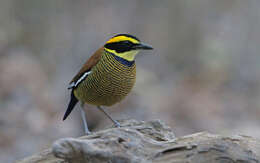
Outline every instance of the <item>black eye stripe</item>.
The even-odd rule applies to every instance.
[[[121,53],[132,50],[134,45],[137,45],[127,40],[126,41],[122,41],[118,42],[110,43],[105,44],[105,48],[112,49],[110,50],[115,50],[116,52]]]

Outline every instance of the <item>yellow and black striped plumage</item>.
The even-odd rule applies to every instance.
[[[99,62],[92,68],[91,72],[84,81],[77,86],[74,90],[74,94],[76,98],[89,104],[100,106],[110,106],[122,100],[131,90],[134,85],[136,77],[136,66],[134,62],[130,65],[126,65],[117,60],[116,61],[116,56],[108,52],[104,51],[101,57]]]
[[[136,72],[135,57],[140,50],[147,50],[153,48],[140,42],[140,40],[133,36],[126,34],[120,34],[115,36],[108,40],[104,46],[100,48],[90,57],[70,83],[69,89],[72,89],[71,94],[71,99],[63,119],[64,121],[71,112],[79,100],[82,104],[86,103],[98,106],[110,106],[116,103],[121,101],[131,90],[134,85],[136,77]],[[115,123],[118,123],[115,121],[101,108],[104,113]],[[85,121],[86,132],[89,132],[86,122]],[[83,116],[83,120],[86,121]]]

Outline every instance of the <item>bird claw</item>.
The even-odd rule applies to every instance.
[[[86,136],[87,135],[91,135],[93,133],[89,131],[85,131]]]
[[[114,124],[116,128],[120,128],[121,126],[121,124],[119,122],[115,121]]]

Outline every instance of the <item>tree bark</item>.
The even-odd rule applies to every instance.
[[[176,138],[172,130],[162,122],[159,120],[155,120],[147,122],[132,120],[125,120],[121,122],[122,127],[118,128],[108,128],[80,138],[66,138],[60,139],[53,143],[52,148],[30,157],[16,162],[21,163],[58,163],[65,162],[78,163],[82,162],[101,163],[111,162],[114,163],[147,163],[152,162],[161,163],[165,162],[178,163],[230,163],[234,162],[243,163],[256,163],[260,162],[260,141],[252,137],[239,135],[240,136],[224,136],[216,135],[205,132],[198,133],[182,137]]]

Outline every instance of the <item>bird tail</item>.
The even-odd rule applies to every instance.
[[[71,92],[71,97],[70,102],[66,111],[63,118],[63,121],[66,120],[66,119],[72,111],[77,103],[78,103],[78,100],[75,96],[73,92],[73,89]]]

